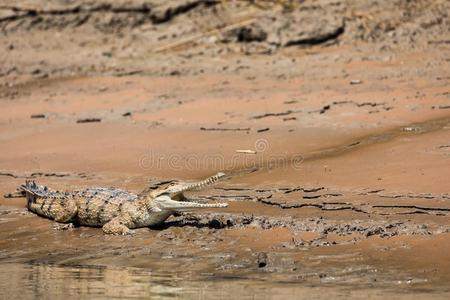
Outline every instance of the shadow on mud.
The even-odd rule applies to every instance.
[[[148,227],[151,229],[156,230],[165,230],[171,227],[176,227],[180,228],[187,227],[192,227],[200,229],[202,228],[215,229],[222,229],[234,227],[236,226],[236,223],[230,218],[222,220],[218,218],[205,218],[193,216],[189,216],[175,215],[176,220],[170,221],[166,221],[165,223],[155,226]],[[239,225],[247,225],[251,223],[250,217],[248,222],[242,221]]]

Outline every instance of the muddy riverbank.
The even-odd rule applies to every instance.
[[[444,1],[298,1],[54,1],[0,1],[0,174],[0,293],[2,297],[46,298],[110,297],[213,298],[283,299],[288,298],[448,298],[450,277],[450,73],[448,3]],[[137,192],[175,180],[195,181],[220,171],[225,171],[230,178],[213,187],[188,194],[199,201],[228,201],[229,208],[173,216],[161,227],[137,229],[133,236],[107,236],[99,228],[63,227],[28,212],[16,188],[28,178],[62,191],[92,186],[112,186]]]

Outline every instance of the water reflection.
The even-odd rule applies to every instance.
[[[100,267],[88,267],[40,265],[10,264],[5,264],[1,266],[0,279],[1,293],[8,298],[28,298],[43,297],[47,298],[72,296],[77,297],[107,297],[130,298],[144,297],[151,295],[177,299],[181,292],[181,288],[176,286],[176,279],[175,282],[161,275],[157,276],[143,270],[125,269],[119,269]]]
[[[281,283],[241,279],[225,280],[212,279],[192,280],[173,275],[154,274],[143,269],[100,267],[39,265],[15,264],[0,264],[0,299],[25,299],[48,298],[53,299],[64,298],[68,299],[75,298],[117,298],[124,299],[128,298],[175,299],[293,299],[330,299],[358,299],[369,296],[373,299],[383,298],[387,295],[394,296],[394,291],[390,291],[375,289],[357,289],[349,286],[345,287],[320,285],[310,285],[306,286],[299,283]],[[424,294],[410,293],[406,294],[402,291],[394,297],[401,299],[411,299],[424,297]],[[433,294],[426,297],[433,296],[439,298],[444,295]]]

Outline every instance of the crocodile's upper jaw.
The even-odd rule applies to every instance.
[[[173,200],[181,200],[184,198],[183,193],[189,191],[202,189],[212,185],[225,178],[227,174],[220,172],[204,180],[198,182],[188,183],[179,183],[167,186],[167,187],[152,192],[151,197],[156,198],[163,195],[167,195]]]

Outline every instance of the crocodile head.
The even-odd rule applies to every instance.
[[[147,199],[154,208],[155,204],[157,208],[176,211],[184,211],[196,208],[208,208],[225,207],[229,205],[227,203],[207,204],[192,202],[184,196],[184,192],[201,189],[211,185],[226,177],[225,173],[218,173],[202,181],[191,183],[175,183],[163,188],[152,191]]]

